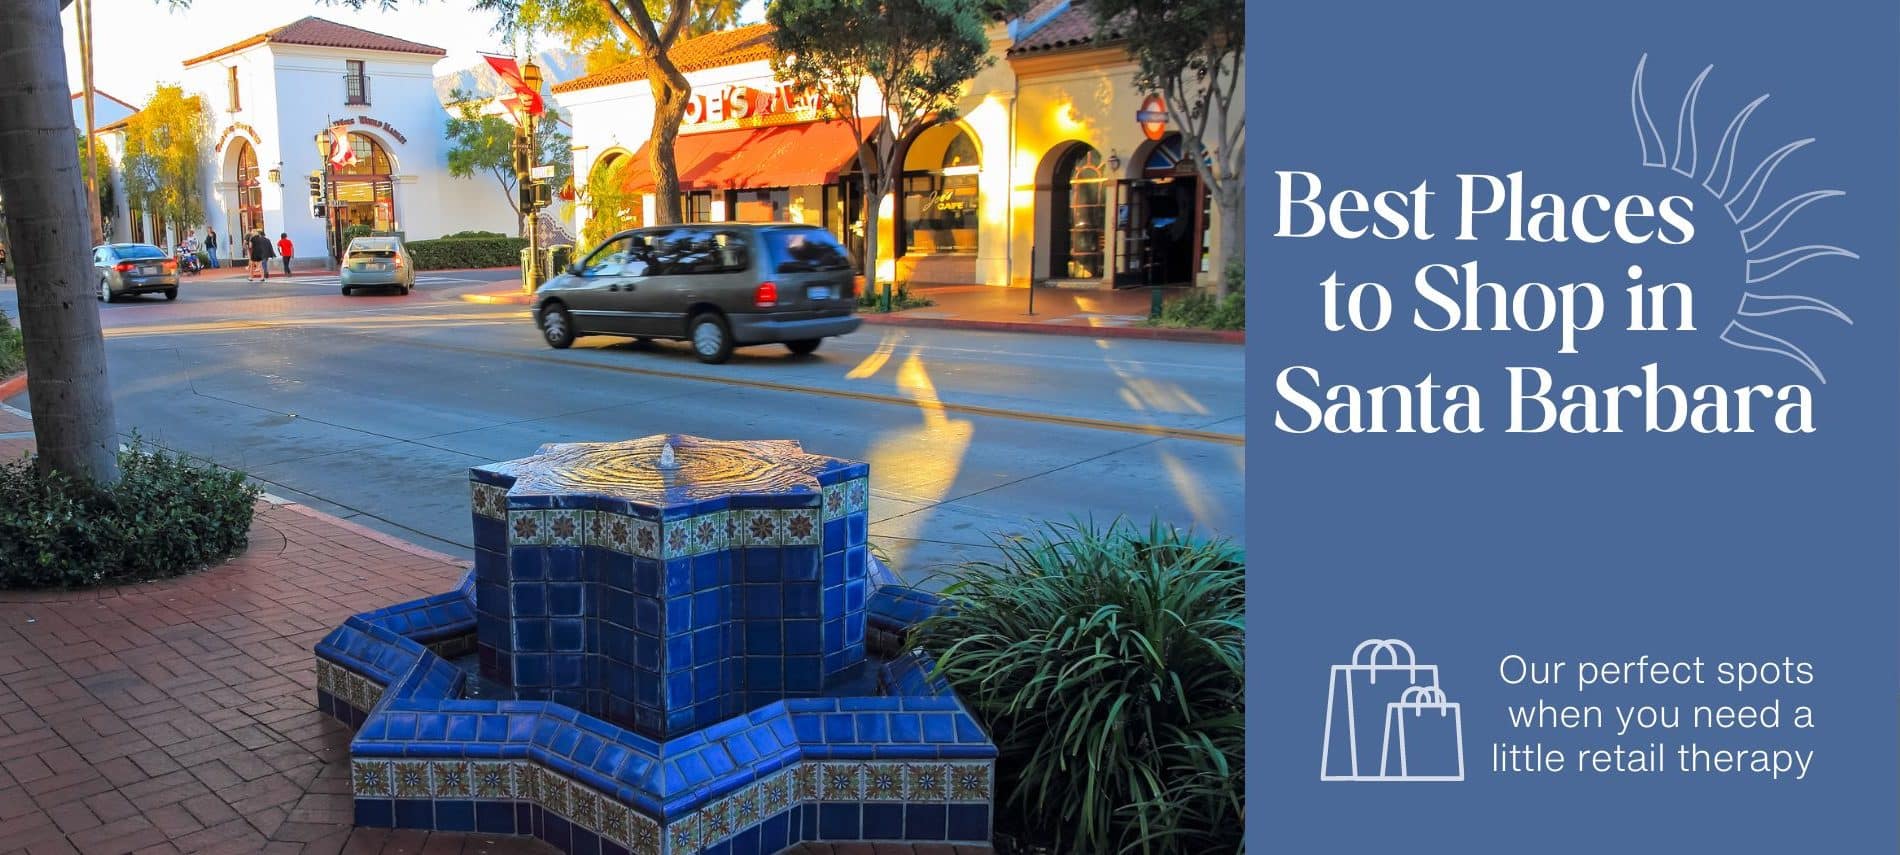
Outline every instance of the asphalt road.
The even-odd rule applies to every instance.
[[[159,445],[243,470],[276,493],[441,551],[469,555],[467,467],[527,455],[543,442],[612,440],[667,432],[736,439],[797,439],[813,452],[866,460],[872,465],[872,534],[903,574],[919,582],[943,563],[990,555],[989,538],[1021,533],[1042,520],[1154,516],[1243,542],[1244,423],[1243,350],[1235,346],[867,326],[802,358],[775,346],[743,349],[725,366],[703,366],[679,344],[643,348],[611,339],[584,339],[568,352],[543,346],[522,306],[469,302],[463,295],[495,291],[505,272],[426,274],[410,296],[340,296],[331,275],[255,284],[186,279],[176,303],[153,297],[101,306],[119,426]],[[0,309],[15,314],[13,286],[0,284]]]

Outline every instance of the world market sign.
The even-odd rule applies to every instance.
[[[780,121],[809,121],[817,118],[823,101],[816,91],[787,84],[779,84],[769,90],[743,85],[731,85],[715,90],[710,94],[695,93],[687,102],[683,119],[684,130],[710,130],[770,124]]]
[[[394,127],[381,120],[366,116],[357,116],[350,118],[340,119],[331,123],[332,127],[355,125],[365,126],[382,130],[399,143],[406,144],[406,137]]]
[[[261,145],[261,138],[254,128],[244,123],[233,123],[222,132],[213,152],[221,152],[233,136],[240,133],[245,135],[253,145]]]

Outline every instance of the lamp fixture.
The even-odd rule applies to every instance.
[[[282,172],[281,163],[267,171],[267,177],[270,182],[282,186]]]
[[[1122,165],[1122,160],[1117,150],[1112,150],[1107,160],[1107,166],[1112,171],[1119,171]]]

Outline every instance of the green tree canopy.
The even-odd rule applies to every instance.
[[[1016,7],[987,0],[775,0],[767,7],[767,19],[776,29],[777,55],[771,64],[780,78],[811,87],[823,95],[833,115],[849,124],[861,152],[866,152],[864,274],[874,280],[877,274],[879,202],[893,191],[899,174],[899,142],[927,124],[951,117],[967,83],[992,62],[985,27],[997,13],[1013,11]],[[875,92],[865,92],[867,81]]]
[[[500,185],[510,207],[520,217],[516,175],[513,168],[512,149],[516,128],[507,118],[483,112],[489,101],[455,90],[450,96],[454,111],[446,124],[445,137],[449,144],[448,163],[451,175],[460,179],[489,174]],[[562,131],[559,113],[550,108],[537,120],[535,165],[553,165],[556,173],[549,183],[556,188],[562,186],[572,175],[572,155],[568,135]]]

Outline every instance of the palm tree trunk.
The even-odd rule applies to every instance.
[[[40,471],[57,471],[104,488],[118,481],[114,418],[89,255],[85,192],[70,105],[58,4],[44,0],[0,0],[0,78],[11,82],[0,90],[0,196],[7,200],[5,219],[18,280],[20,319],[29,376],[28,384]]]

